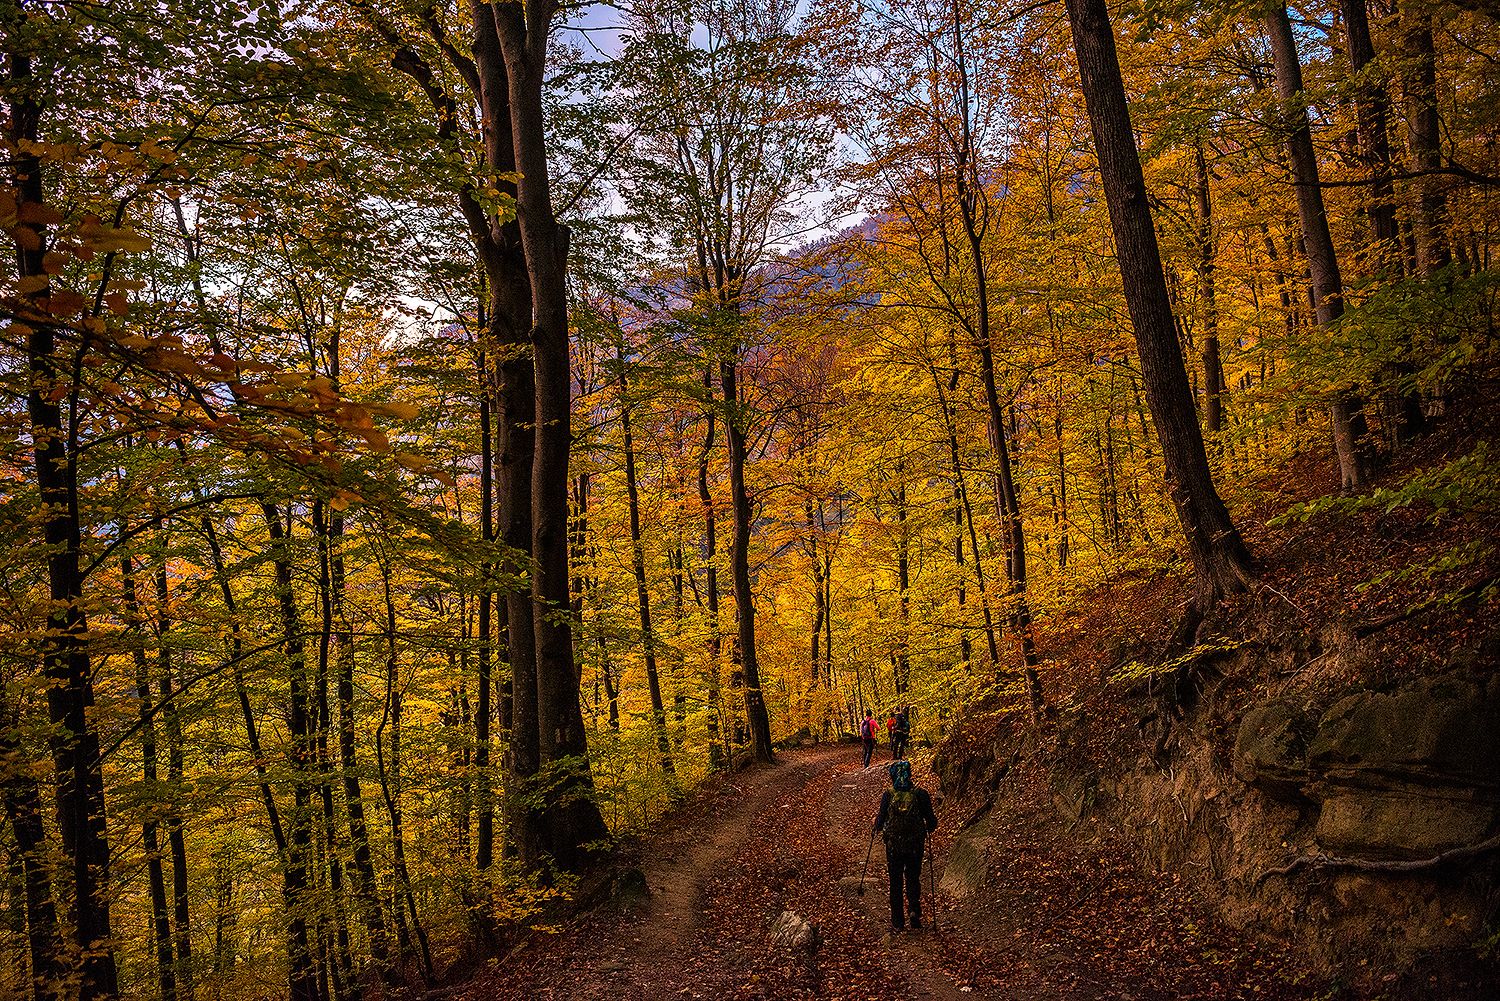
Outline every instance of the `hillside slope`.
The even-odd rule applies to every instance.
[[[1102,904],[1087,875],[1121,863],[1205,905],[1231,928],[1291,948],[1287,979],[1302,965],[1350,997],[1485,998],[1500,990],[1494,951],[1500,936],[1500,600],[1500,564],[1492,541],[1500,537],[1493,424],[1447,428],[1418,446],[1364,499],[1315,501],[1337,489],[1327,457],[1310,456],[1237,498],[1237,517],[1262,564],[1258,591],[1216,611],[1184,646],[1170,640],[1188,594],[1185,582],[1166,574],[1115,579],[1040,628],[1052,712],[1038,722],[1006,696],[994,695],[969,713],[939,751],[935,765],[945,788],[968,812],[947,884],[976,914],[991,911],[998,884],[1023,878],[1016,865],[1040,841],[1090,857],[1059,920],[1086,921]],[[1174,935],[1201,933],[1180,923],[1139,926],[1132,950],[1146,963]],[[1231,997],[1232,974],[1181,996]]]

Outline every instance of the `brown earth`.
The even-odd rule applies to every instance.
[[[1289,951],[1226,928],[1194,903],[1182,881],[1169,874],[1144,875],[1125,840],[1090,823],[1066,828],[1024,788],[1010,789],[991,822],[994,839],[988,880],[958,908],[940,898],[935,929],[889,936],[885,866],[879,839],[871,848],[870,822],[885,782],[884,766],[860,767],[857,746],[825,745],[784,752],[777,763],[713,779],[659,834],[621,854],[644,872],[652,896],[644,905],[621,912],[600,908],[552,933],[533,932],[479,977],[445,995],[477,1001],[523,999],[650,1001],[667,998],[763,999],[1071,1001],[1075,999],[1304,999],[1340,997],[1336,987],[1302,974]],[[786,909],[818,924],[822,942],[810,963],[770,941],[771,926]],[[965,804],[942,804],[933,875],[940,879],[953,833],[967,818]],[[867,850],[870,862],[862,896],[858,891]],[[935,789],[930,773],[918,781]]]

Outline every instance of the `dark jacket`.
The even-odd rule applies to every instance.
[[[918,807],[927,830],[930,833],[936,829],[938,822],[934,812],[930,795],[924,788],[914,786],[913,790],[916,796]],[[891,790],[887,790],[882,797],[877,815],[875,819],[875,831],[883,830],[892,795]]]

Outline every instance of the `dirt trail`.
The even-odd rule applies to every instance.
[[[645,1001],[671,997],[735,999],[933,999],[959,1001],[983,997],[941,970],[941,932],[887,936],[888,896],[882,847],[874,846],[862,898],[855,892],[869,842],[870,821],[884,785],[884,766],[860,767],[858,747],[826,745],[783,753],[775,766],[755,768],[721,779],[697,799],[689,818],[640,846],[636,860],[652,893],[648,904],[622,913],[596,912],[556,935],[534,937],[460,992],[465,998]],[[770,924],[787,908],[819,925],[823,939],[811,965],[770,942]]]

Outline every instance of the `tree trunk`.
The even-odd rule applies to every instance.
[[[1370,79],[1368,68],[1375,56],[1370,33],[1366,0],[1340,0],[1347,40],[1351,76],[1353,80],[1361,158],[1371,175],[1370,202],[1367,211],[1378,271],[1384,271],[1394,263],[1400,265],[1393,190],[1390,177],[1391,157],[1388,132],[1389,101],[1384,84]]]
[[[60,949],[57,918],[47,860],[45,831],[41,808],[41,796],[28,764],[28,758],[18,738],[19,710],[0,695],[0,754],[9,764],[0,783],[3,790],[5,809],[22,863],[25,886],[25,918],[31,973],[31,994],[34,1001],[56,1001],[63,986],[58,980],[62,971],[59,963]]]
[[[388,934],[375,876],[358,767],[354,721],[354,640],[352,626],[345,613],[346,575],[342,547],[344,528],[342,517],[336,515],[331,519],[329,531],[330,561],[330,610],[337,624],[335,664],[337,674],[338,734],[342,783],[353,864],[351,880],[355,906],[365,925],[372,962],[388,987],[395,983],[395,972],[391,963]]]
[[[382,580],[382,592],[385,606],[386,660],[386,688],[382,717],[375,734],[377,770],[392,837],[392,855],[395,871],[419,945],[423,983],[430,986],[434,980],[434,970],[427,936],[416,907],[406,860],[403,822],[400,807],[400,730],[402,718],[402,693],[398,681],[399,660],[395,624],[395,609],[391,587],[391,562],[377,558]],[[388,775],[381,738],[388,722],[391,726],[391,767]],[[388,532],[381,532],[387,538],[391,537]]]
[[[608,832],[595,801],[580,701],[580,682],[573,659],[568,567],[568,496],[571,402],[571,376],[566,286],[567,232],[554,218],[550,192],[542,95],[548,31],[558,7],[553,0],[526,0],[522,3],[490,4],[509,86],[509,115],[517,184],[517,213],[533,304],[530,338],[535,374],[535,441],[531,497],[532,607],[536,657],[537,725],[542,763],[557,773],[548,775],[547,846],[560,867],[576,870],[583,861],[583,846],[603,838]]]
[[[1215,264],[1216,250],[1213,235],[1208,171],[1201,138],[1195,145],[1196,198],[1198,219],[1199,275],[1203,338],[1202,354],[1205,400],[1205,429],[1217,445],[1222,429],[1222,395],[1224,388],[1218,333],[1218,313],[1216,299]]]
[[[808,532],[812,574],[815,593],[814,597],[815,617],[810,639],[810,658],[809,681],[814,685],[818,684],[820,671],[820,652],[819,647],[825,618],[828,612],[824,587],[822,556],[820,552],[817,526],[812,502],[810,498],[805,502],[804,510]]]
[[[321,1001],[307,915],[312,911],[308,871],[312,842],[310,819],[310,792],[307,777],[313,765],[303,629],[295,602],[288,534],[281,523],[279,510],[269,502],[261,503],[269,533],[283,637],[282,646],[288,670],[289,693],[288,712],[289,754],[293,780],[294,803],[284,864],[284,890],[287,915],[288,980],[290,1001]]]
[[[895,689],[898,697],[906,694],[910,687],[911,664],[910,659],[910,532],[905,484],[901,483],[895,494],[896,508],[900,533],[898,542],[897,579],[901,616],[900,621],[901,636],[898,641],[895,666]]]
[[[969,112],[967,64],[964,53],[962,27],[955,8],[955,47],[959,77],[962,130],[955,171],[955,181],[961,220],[975,274],[977,326],[975,334],[980,357],[992,448],[997,458],[997,513],[1006,532],[1008,574],[1012,587],[1014,606],[1010,621],[1021,641],[1025,685],[1034,710],[1040,710],[1044,703],[1037,672],[1038,660],[1034,647],[1026,588],[1026,553],[1022,520],[1011,468],[1002,407],[999,401],[994,367],[989,310],[987,272],[982,243],[983,231],[990,215],[987,196],[975,157]]]
[[[31,383],[27,405],[31,423],[43,534],[48,549],[47,566],[50,606],[46,633],[41,642],[42,663],[49,682],[47,698],[54,734],[52,746],[57,782],[58,823],[65,851],[72,861],[74,945],[78,952],[78,1001],[114,998],[118,993],[118,975],[112,946],[109,900],[104,891],[111,877],[99,741],[89,719],[94,703],[92,660],[87,648],[88,620],[83,608],[82,535],[78,502],[76,441],[62,422],[60,405],[53,398],[54,389],[72,385],[65,362],[57,357],[54,329],[38,322],[26,337]],[[41,164],[25,152],[16,157],[17,186],[22,203],[42,204]],[[46,246],[44,227],[37,224],[35,248],[17,244],[18,276],[46,280],[42,259]],[[38,107],[23,98],[12,108],[9,136],[35,141]],[[12,78],[29,77],[29,58],[12,52]],[[32,299],[50,296],[50,285],[29,295]]]
[[[659,681],[641,534],[639,494],[637,486],[626,363],[622,347],[619,358],[620,419],[622,427],[625,471],[632,550],[632,566],[636,587],[637,604],[642,633],[643,652],[654,726],[657,732],[659,759],[663,772],[675,772],[666,728],[665,711]]]
[[[709,657],[707,685],[709,701],[714,710],[708,719],[710,768],[716,770],[722,763],[723,734],[720,719],[722,712],[720,693],[722,639],[720,626],[719,593],[716,559],[717,555],[717,529],[714,502],[709,487],[708,474],[709,458],[714,447],[716,415],[712,402],[712,366],[705,362],[703,384],[710,405],[705,408],[705,435],[697,463],[697,481],[699,497],[704,512],[703,563],[705,579],[705,597],[708,613]]]
[[[344,905],[342,857],[338,850],[337,826],[334,802],[332,770],[328,738],[331,722],[328,688],[334,628],[331,597],[331,567],[324,504],[320,498],[312,505],[312,519],[318,557],[317,595],[320,616],[314,698],[318,792],[322,807],[323,852],[327,866],[327,896],[332,906],[320,909],[319,942],[329,984],[324,991],[335,1001],[347,1001],[353,975],[353,964]],[[336,359],[338,335],[336,329],[331,335],[330,354]],[[329,373],[337,387],[337,365]]]
[[[960,500],[975,559],[976,576],[992,670],[997,670],[1000,662],[997,639],[977,539],[972,507],[962,469],[958,444],[951,411],[940,380],[935,368],[929,367],[939,399],[948,438],[950,463],[956,493]],[[963,566],[962,543],[960,536],[956,552],[958,566]],[[963,604],[964,594],[960,584],[959,603]],[[968,653],[966,638],[963,642],[966,662]]]
[[[1319,324],[1327,335],[1344,310],[1342,281],[1319,182],[1319,172],[1304,101],[1300,61],[1285,6],[1276,1],[1265,7],[1265,20],[1276,68],[1278,95],[1282,103],[1283,121],[1306,257],[1311,277],[1312,304]],[[1360,439],[1362,401],[1352,391],[1336,389],[1330,412],[1344,493],[1361,490],[1368,481]]]
[[[1252,577],[1250,556],[1213,483],[1167,295],[1166,285],[1107,10],[1104,0],[1067,0],[1082,85],[1112,224],[1125,293],[1139,351],[1148,400],[1163,452],[1165,471],[1195,571],[1195,606],[1203,613],[1227,594],[1246,590]]]
[[[159,825],[152,810],[155,802],[162,798],[158,786],[158,758],[151,682],[142,629],[144,617],[141,613],[133,558],[127,555],[120,562],[124,592],[125,619],[134,635],[131,650],[135,667],[137,696],[139,700],[138,721],[141,743],[143,787],[148,800],[147,813],[142,822],[142,846],[146,857],[152,917],[151,923],[156,956],[158,994],[162,1001],[176,1001],[176,965],[174,961],[172,933],[159,840]],[[158,644],[165,643],[158,625]]]
[[[483,588],[479,597],[478,618],[478,668],[474,760],[476,784],[477,830],[475,862],[477,870],[484,872],[491,867],[494,839],[493,825],[494,817],[490,780],[491,746],[492,641],[493,633],[491,615],[494,598],[491,579],[492,565],[487,558],[481,565]],[[493,497],[493,461],[490,399],[492,394],[487,354],[481,347],[476,358],[481,442],[480,485],[480,519],[481,537],[488,547],[494,542]],[[481,328],[484,317],[481,303]]]
[[[179,708],[173,692],[173,673],[170,647],[162,641],[158,646],[157,672],[160,700],[168,747],[168,776],[170,803],[166,816],[169,847],[172,861],[173,925],[175,949],[175,984],[178,1001],[193,1001],[193,983],[189,890],[184,825],[177,797],[184,778],[183,734]],[[168,583],[165,552],[155,573],[158,631],[163,636],[170,627]]]
[[[1437,104],[1434,45],[1431,15],[1405,2],[1401,14],[1405,52],[1414,62],[1404,81],[1411,172],[1419,175],[1441,169],[1440,123]],[[1419,269],[1429,278],[1452,260],[1446,234],[1447,215],[1446,194],[1440,175],[1429,174],[1413,178],[1411,219]]]
[[[738,649],[745,688],[745,704],[754,755],[757,761],[768,762],[774,759],[768,716],[759,674],[754,625],[755,608],[749,573],[748,553],[751,530],[751,504],[745,480],[746,443],[737,390],[737,360],[732,356],[721,361],[720,374],[726,417],[725,424],[734,530],[731,554],[731,567],[738,624]]]

